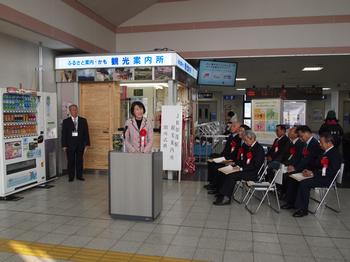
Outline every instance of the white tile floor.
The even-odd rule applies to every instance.
[[[152,223],[135,222],[109,219],[107,205],[107,176],[87,175],[86,182],[76,181],[70,184],[65,177],[53,183],[55,187],[48,189],[35,189],[20,193],[25,198],[17,202],[0,202],[0,238],[22,240],[79,247],[127,252],[141,254],[213,261],[270,261],[350,261],[350,189],[341,189],[342,212],[338,214],[325,208],[316,216],[312,215],[299,219],[292,218],[291,212],[282,210],[279,215],[264,205],[258,214],[252,216],[240,205],[235,202],[230,206],[218,207],[212,205],[213,197],[208,195],[201,182],[184,181],[179,184],[175,181],[164,181],[164,201],[162,216]],[[23,261],[25,257],[6,253],[0,253],[0,261]],[[34,258],[27,257],[28,261],[41,261]]]

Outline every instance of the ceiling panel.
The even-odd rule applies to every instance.
[[[79,0],[79,2],[87,7],[93,11],[97,14],[116,26],[120,25],[124,22],[151,6],[159,1],[156,0],[104,0],[100,1],[92,0]]]

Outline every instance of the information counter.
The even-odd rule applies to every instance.
[[[162,152],[155,152],[147,154],[133,153],[128,153],[113,151],[109,151],[109,211],[112,218],[126,219],[131,220],[154,220],[159,216],[162,209],[163,196],[162,187],[162,179],[163,175],[162,164]]]

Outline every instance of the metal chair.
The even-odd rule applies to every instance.
[[[283,176],[283,172],[281,168],[276,171],[275,172],[274,176],[271,182],[264,181],[260,182],[253,182],[249,181],[247,182],[247,186],[249,186],[250,190],[248,194],[249,194],[249,196],[246,203],[245,204],[246,209],[252,214],[253,214],[257,213],[265,199],[266,197],[268,200],[268,205],[274,210],[278,213],[280,212],[280,206],[277,188],[276,183],[277,178],[280,178],[277,180],[282,181],[281,176]],[[249,203],[252,198],[257,190],[258,192],[262,192],[264,193],[256,209],[254,210],[250,209],[249,207]],[[275,194],[277,204],[277,208],[274,208],[271,204],[268,194],[270,193],[268,192],[274,192]]]
[[[337,187],[337,183],[340,184],[342,183],[343,174],[344,170],[344,163],[342,163],[340,168],[336,174],[328,188],[326,187],[319,187],[314,190],[318,189],[320,193],[320,196],[321,200],[319,200],[312,198],[311,199],[317,202],[319,203],[314,211],[308,211],[314,214],[316,214],[323,204],[325,204],[325,208],[326,207],[338,213],[341,211],[340,202]],[[327,205],[325,200],[328,195],[329,191],[333,188],[334,189],[337,201],[338,209],[331,207]]]
[[[237,186],[236,184],[235,187],[233,194],[233,200],[234,200],[240,204],[242,204],[246,199],[249,193],[250,189],[251,188],[246,189],[244,185],[246,184],[246,181],[244,180],[240,180]],[[265,160],[258,172],[258,182],[263,182],[267,173],[267,168],[268,168],[267,164],[267,160]],[[239,189],[241,190],[241,195],[240,199],[237,199],[235,196]],[[244,196],[244,191],[246,191],[246,193]]]

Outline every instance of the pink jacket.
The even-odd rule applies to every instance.
[[[140,129],[139,130],[135,119],[136,118],[132,118],[128,120],[127,120],[124,126],[128,128],[127,129],[125,133],[125,141],[126,151],[131,153],[136,152],[149,153],[152,151],[153,141],[153,128],[151,122],[145,118],[143,118]],[[145,143],[146,144],[141,146],[140,139],[141,141],[140,134],[139,135],[141,129],[145,129],[147,133],[146,134]]]

